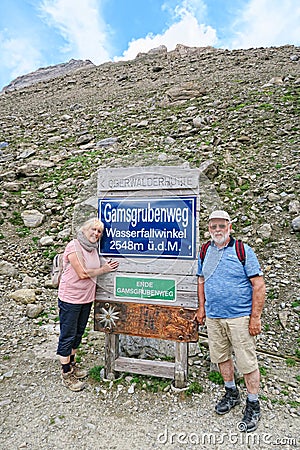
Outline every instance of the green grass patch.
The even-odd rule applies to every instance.
[[[244,184],[240,186],[240,188],[243,192],[249,190],[250,186],[251,185],[247,182],[245,183]]]
[[[266,376],[267,374],[267,372],[266,368],[262,366],[262,367],[259,368],[260,373],[262,376]]]
[[[131,380],[131,384],[135,383],[137,388],[142,389],[142,388],[150,392],[155,393],[164,391],[165,388],[170,385],[170,381],[171,380],[157,377],[149,377],[137,375],[135,375]]]
[[[270,290],[267,295],[267,298],[271,300],[275,299],[275,294],[274,290]]]
[[[289,400],[288,403],[290,405],[295,408],[298,408],[300,406],[300,402],[298,401]]]
[[[49,259],[53,260],[54,256],[58,253],[54,250],[46,249],[48,250],[44,250],[43,252],[43,256],[46,258],[50,258]]]
[[[21,227],[16,230],[19,237],[25,237],[31,234],[31,230],[28,227],[24,226],[22,227]]]
[[[240,103],[240,104],[232,106],[231,106],[227,109],[230,111],[237,111],[244,108],[250,104],[248,103]]]
[[[286,358],[286,365],[289,367],[294,367],[296,365],[296,361],[292,358]]]
[[[95,366],[89,370],[89,377],[93,379],[94,381],[99,382],[101,381],[100,373],[104,366]]]
[[[208,379],[213,382],[217,384],[222,385],[224,384],[224,380],[220,372],[216,371],[211,371],[208,376]]]
[[[193,382],[192,381],[185,392],[186,397],[187,396],[191,396],[193,394],[199,394],[203,392],[203,386],[199,383],[196,381]]]
[[[90,327],[86,327],[85,332],[84,330],[83,338],[86,338],[88,336],[90,329]]]
[[[260,110],[261,109],[268,110],[272,110],[274,108],[273,105],[272,105],[268,103],[263,103],[259,105]]]
[[[9,220],[11,224],[15,225],[16,226],[24,225],[21,215],[21,213],[16,211],[13,211],[12,216]]]

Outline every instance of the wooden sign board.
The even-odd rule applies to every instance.
[[[100,251],[104,257],[119,260],[118,270],[98,278],[95,311],[95,329],[116,334],[126,334],[187,342],[197,341],[196,325],[193,319],[198,305],[196,272],[197,266],[197,251],[199,244],[198,224],[200,203],[199,196],[199,170],[176,166],[147,166],[143,167],[111,168],[98,170],[97,194],[99,201],[99,216],[105,225]],[[109,323],[103,319],[103,310],[107,311],[118,310],[118,320],[113,320]],[[112,317],[107,313],[107,320]]]
[[[160,339],[172,340],[180,342],[198,342],[198,334],[197,325],[194,320],[195,310],[193,309],[165,306],[161,306],[131,303],[105,303],[97,301],[95,305],[95,331],[110,332],[113,330],[114,333],[153,338]]]

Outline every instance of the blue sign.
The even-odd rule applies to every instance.
[[[188,197],[149,198],[99,199],[99,217],[106,227],[100,244],[100,251],[103,255],[122,256],[158,257],[184,259],[194,259],[196,247],[196,196]]]

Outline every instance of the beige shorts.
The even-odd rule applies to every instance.
[[[231,358],[233,352],[236,358],[236,363],[239,370],[242,374],[250,373],[259,368],[258,367],[256,352],[256,340],[254,336],[251,336],[248,329],[250,318],[248,315],[243,317],[227,319],[214,319],[206,318],[206,323],[207,327],[210,353],[210,358],[213,363],[219,363],[224,362]]]

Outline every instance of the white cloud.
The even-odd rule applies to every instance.
[[[66,42],[66,45],[60,49],[63,53],[70,53],[73,58],[82,59],[89,59],[96,64],[109,60],[109,42],[108,44],[109,29],[102,19],[99,12],[99,1],[95,0],[43,0],[40,7],[43,16],[49,24],[59,30]]]
[[[25,38],[6,38],[3,34],[0,36],[1,56],[0,61],[2,66],[8,70],[11,79],[15,78],[21,75],[32,71],[39,67],[42,59],[39,50],[35,47],[31,41]]]
[[[196,17],[198,21],[203,21],[206,14],[207,8],[206,3],[202,0],[183,0],[176,5],[175,7],[171,7],[167,0],[163,4],[161,8],[168,11],[171,17],[176,20],[177,19],[184,16],[187,12],[191,13],[195,17]]]
[[[161,45],[165,45],[169,51],[173,50],[177,44],[181,44],[189,46],[195,46],[199,47],[206,46],[215,46],[218,42],[216,30],[209,26],[200,23],[195,16],[192,6],[195,6],[195,3],[199,4],[203,2],[195,1],[184,1],[172,11],[174,17],[177,21],[171,25],[164,33],[155,35],[149,34],[144,38],[137,39],[130,42],[127,50],[123,54],[122,58],[115,58],[115,60],[121,60],[134,59],[139,52],[146,52]],[[165,3],[164,8],[167,7]]]
[[[229,45],[230,48],[243,48],[276,46],[288,44],[300,45],[300,5],[299,0],[250,0],[246,7],[241,13],[240,18],[236,20],[233,27],[236,36]]]

